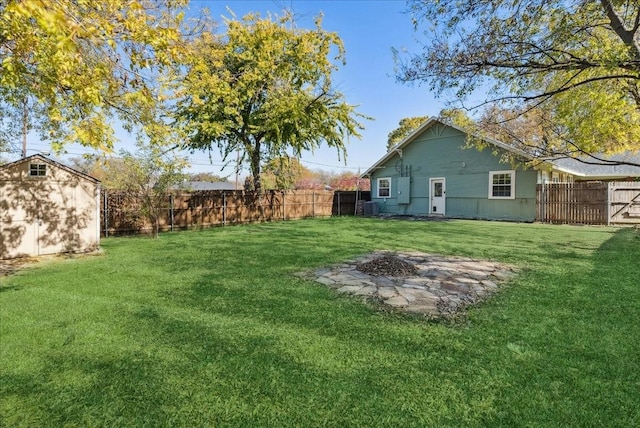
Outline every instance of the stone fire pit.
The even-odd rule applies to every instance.
[[[501,284],[512,278],[517,274],[514,268],[494,262],[469,258],[448,256],[415,252],[391,252],[379,251],[339,265],[321,269],[312,273],[317,282],[333,288],[342,293],[361,296],[381,302],[385,306],[407,313],[422,314],[432,318],[450,318],[464,311],[468,307],[485,299],[496,292]]]

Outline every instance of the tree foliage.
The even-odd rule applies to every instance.
[[[388,134],[387,149],[388,151],[398,143],[406,138],[411,134],[429,119],[429,116],[418,116],[416,117],[412,117],[404,118],[399,121],[399,126]],[[467,128],[474,124],[472,120],[463,110],[454,108],[441,109],[437,119],[443,122]]]
[[[359,174],[355,174],[350,172],[346,172],[339,174],[332,178],[329,184],[332,189],[338,191],[353,191],[357,190],[366,191],[370,191],[370,180],[367,178],[362,178]]]
[[[200,172],[198,173],[193,173],[188,176],[189,180],[193,181],[202,182],[226,182],[229,178],[206,172]]]
[[[223,37],[205,32],[194,45],[195,50],[184,56],[188,74],[179,92],[182,97],[175,114],[189,136],[187,146],[195,150],[208,150],[217,146],[225,160],[236,161],[235,152],[240,153],[240,162],[249,164],[255,190],[261,191],[261,167],[265,161],[290,155],[299,156],[303,150],[312,150],[323,144],[336,148],[340,157],[346,154],[346,140],[351,136],[359,136],[360,124],[354,106],[347,104],[343,95],[334,89],[331,78],[339,63],[344,63],[345,54],[342,43],[337,34],[324,31],[318,17],[315,30],[296,29],[290,14],[278,19],[251,14],[241,19],[226,20],[227,31]]]
[[[298,159],[289,157],[279,157],[270,160],[265,164],[261,176],[261,187],[264,189],[271,189],[286,190],[295,189],[298,180],[310,171],[301,164]]]
[[[157,238],[159,230],[159,221],[162,214],[169,209],[167,195],[174,189],[180,188],[185,180],[191,177],[184,172],[188,165],[185,158],[172,151],[167,151],[156,145],[149,145],[139,144],[135,152],[124,150],[120,152],[119,156],[89,155],[70,159],[70,166],[99,180],[103,188],[113,191],[124,192],[139,204],[140,213],[149,223],[152,227],[153,236]]]
[[[162,69],[171,63],[171,58],[180,50],[182,13],[178,10],[187,0],[166,1],[158,0],[106,0],[96,1],[58,0],[54,1],[32,0],[7,0],[0,7],[0,109],[4,117],[13,119],[0,122],[0,136],[5,142],[14,140],[20,130],[11,127],[22,122],[22,113],[27,102],[29,130],[38,132],[41,139],[50,141],[55,149],[60,149],[66,143],[77,142],[87,146],[109,150],[114,142],[113,118],[118,118],[128,131],[136,130],[153,141],[163,141],[171,131],[163,122],[161,107],[166,96],[159,77]]]
[[[465,0],[452,2],[415,0],[409,4],[416,27],[426,26],[425,34],[429,38],[422,52],[409,58],[400,59],[398,79],[405,82],[425,82],[439,95],[454,95],[462,100],[476,100],[480,91],[487,95],[480,105],[493,104],[506,112],[526,114],[544,109],[544,114],[532,113],[527,120],[537,119],[536,126],[544,129],[545,145],[539,146],[535,140],[528,141],[533,150],[544,156],[578,156],[600,152],[613,153],[640,149],[640,4],[635,0]],[[493,122],[493,126],[515,129],[510,120]],[[511,120],[520,116],[511,114]]]
[[[175,153],[164,153],[158,146],[140,146],[138,151],[134,153],[126,151],[122,152],[122,174],[115,179],[113,184],[116,188],[124,190],[130,195],[136,197],[140,204],[141,212],[153,227],[153,236],[157,238],[159,231],[159,221],[163,211],[168,209],[167,196],[170,190],[180,185],[186,177],[184,170],[187,166],[186,160]]]
[[[71,158],[68,161],[69,166],[79,171],[89,175],[99,180],[102,188],[113,190],[126,190],[127,186],[127,177],[132,174],[126,169],[130,166],[125,162],[123,157],[100,155],[84,155]]]
[[[418,116],[412,117],[404,118],[400,120],[397,128],[391,131],[388,135],[387,146],[387,150],[389,150],[398,143],[403,140],[408,136],[427,120],[429,116]]]

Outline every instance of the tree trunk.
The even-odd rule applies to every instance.
[[[260,218],[264,220],[264,208],[261,201],[262,199],[261,170],[261,142],[259,138],[256,138],[252,150],[250,158],[253,180],[254,194],[252,199],[253,203],[258,207],[260,214]]]
[[[154,237],[156,240],[159,236],[159,222],[161,213],[160,206],[160,201],[158,201],[158,205],[156,205],[155,210],[155,233]]]
[[[253,178],[254,190],[257,194],[261,194],[261,158],[260,153],[261,145],[260,141],[256,141],[252,151],[250,159],[252,176]]]

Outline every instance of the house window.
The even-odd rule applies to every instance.
[[[388,198],[390,197],[391,183],[391,179],[389,178],[379,178],[377,181],[377,197],[380,198]]]
[[[33,163],[29,165],[30,169],[29,170],[29,176],[34,177],[42,177],[46,176],[46,164],[39,164]]]
[[[491,171],[489,174],[489,199],[515,199],[515,171],[511,170],[509,171]]]

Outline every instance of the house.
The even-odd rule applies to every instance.
[[[0,259],[51,254],[66,252],[81,252],[93,250],[99,246],[100,236],[100,200],[99,181],[89,176],[41,155],[37,154],[0,166]]]
[[[486,148],[467,147],[468,134],[464,129],[444,123],[436,119],[429,119],[409,136],[394,147],[362,175],[371,179],[371,197],[374,208],[368,211],[375,213],[402,215],[437,216],[456,218],[474,218],[519,221],[534,221],[536,217],[536,187],[538,183],[551,182],[569,182],[594,179],[627,179],[631,177],[640,177],[640,167],[622,168],[588,166],[567,158],[561,162],[541,162],[534,168],[526,168],[524,163],[533,159],[530,155],[504,143],[485,138]],[[516,167],[501,160],[505,152],[521,160]]]

